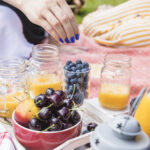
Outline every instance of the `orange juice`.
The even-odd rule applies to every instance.
[[[29,82],[30,86],[29,84],[30,90],[33,96],[38,96],[40,94],[44,94],[47,88],[53,88],[55,90],[60,90],[62,89],[61,84],[61,82],[59,78],[54,74],[51,74],[47,75],[38,75],[33,77],[32,81]]]
[[[123,109],[127,106],[129,95],[129,90],[127,86],[116,84],[103,84],[102,83],[101,88],[99,92],[99,101],[102,106],[110,109],[114,109],[119,110]]]
[[[136,111],[135,116],[135,117],[141,126],[145,133],[147,133],[147,134],[150,138],[150,95],[148,95],[146,94],[141,101]]]
[[[0,112],[0,116],[2,117],[11,118],[12,113],[15,109],[21,100],[22,101],[24,98],[25,100],[25,94],[24,96],[23,92],[15,92],[17,93],[12,93],[7,95],[6,98],[6,106],[4,106],[4,102],[5,98],[1,96],[0,99],[0,111],[1,111],[5,110],[3,109],[6,108],[6,112],[4,111],[5,112]]]

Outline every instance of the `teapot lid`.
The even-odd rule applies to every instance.
[[[110,128],[117,134],[121,137],[128,139],[133,138],[140,134],[142,130],[141,129],[140,125],[139,124],[134,117],[127,115],[120,115],[113,119],[109,124]]]

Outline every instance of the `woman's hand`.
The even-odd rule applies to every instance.
[[[75,18],[70,8],[66,2],[65,0],[5,0],[7,2],[13,5],[17,5],[17,1],[18,1],[19,6],[15,6],[22,11],[29,19],[32,22],[42,27],[54,38],[58,41],[69,43],[71,42],[74,43],[76,38],[78,41],[79,37],[79,33],[78,28],[76,23]]]

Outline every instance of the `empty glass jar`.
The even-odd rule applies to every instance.
[[[101,72],[100,86],[99,95],[99,101],[102,106],[110,109],[114,109],[118,110],[123,109],[127,106],[130,92],[130,88],[131,72],[131,58],[125,55],[119,55],[111,54],[106,56],[104,61],[104,65]]]
[[[13,111],[19,103],[21,101],[27,98],[27,91],[26,68],[25,61],[20,58],[4,58],[0,60],[0,116],[3,117],[11,118],[12,113]]]
[[[39,95],[40,94],[44,94],[47,88],[52,88],[55,90],[60,90],[62,89],[61,76],[61,64],[59,58],[58,48],[56,46],[47,44],[40,44],[33,47],[32,56],[30,59],[29,63],[28,76],[29,77],[28,82],[30,92],[30,96],[33,98]]]

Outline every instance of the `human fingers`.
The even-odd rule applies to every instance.
[[[79,31],[78,26],[76,22],[75,17],[72,11],[69,6],[66,2],[65,0],[59,0],[58,2],[61,8],[65,11],[68,16],[70,20],[70,22],[74,31],[76,39],[77,41],[79,38]]]
[[[50,10],[55,16],[59,21],[63,27],[67,36],[66,37],[65,39],[66,43],[70,43],[70,40],[73,44],[75,41],[74,32],[71,24],[70,21],[69,17],[67,16],[65,12],[59,5],[55,4],[56,5],[51,6],[53,5],[50,6]]]

